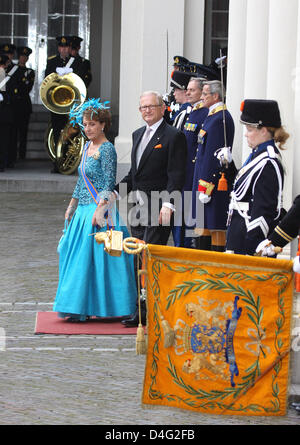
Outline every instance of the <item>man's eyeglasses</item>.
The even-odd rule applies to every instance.
[[[141,111],[146,111],[148,108],[151,112],[154,108],[158,107],[160,107],[163,105],[149,105],[147,106],[140,106],[139,109]]]

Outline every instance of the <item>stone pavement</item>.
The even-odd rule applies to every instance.
[[[35,320],[37,311],[51,310],[56,291],[58,275],[58,259],[56,248],[63,226],[64,212],[76,178],[48,174],[45,170],[42,178],[28,166],[28,171],[15,170],[0,176],[0,215],[1,245],[0,281],[1,285],[0,312],[0,425],[295,425],[300,423],[300,416],[290,409],[286,418],[212,416],[167,408],[143,409],[140,403],[143,380],[145,357],[135,355],[135,336],[66,336],[34,335]],[[26,173],[32,190],[25,193],[19,183]],[[38,193],[38,186],[41,180],[45,182]],[[65,193],[56,193],[64,187]],[[15,181],[15,190],[11,181]]]

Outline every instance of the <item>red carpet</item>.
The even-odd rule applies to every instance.
[[[106,318],[100,319],[92,319],[82,323],[71,323],[61,318],[59,318],[56,312],[38,312],[36,318],[35,334],[44,334],[67,335],[135,335],[138,328],[127,328],[122,325],[121,321],[115,318],[113,319]]]

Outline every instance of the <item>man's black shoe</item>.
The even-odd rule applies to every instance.
[[[134,314],[129,314],[131,315],[126,315],[121,317],[121,321],[122,323],[125,319],[126,320],[130,319],[134,317]]]
[[[128,319],[123,320],[122,323],[125,327],[138,327],[139,323],[139,316],[138,311],[136,311],[133,317]],[[142,312],[141,315],[141,321],[142,325],[146,325],[146,316],[145,312]]]

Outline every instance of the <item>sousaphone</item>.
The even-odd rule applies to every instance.
[[[40,89],[40,96],[43,103],[46,108],[53,113],[58,114],[68,114],[74,104],[80,106],[85,101],[87,92],[86,87],[82,79],[74,73],[71,73],[60,76],[56,73],[52,73],[43,80]],[[46,134],[46,146],[49,157],[56,162],[59,172],[63,174],[72,174],[77,168],[80,162],[85,140],[78,127],[74,127],[68,122],[60,136],[57,147],[55,147],[53,135],[53,130],[51,125],[49,125]]]

